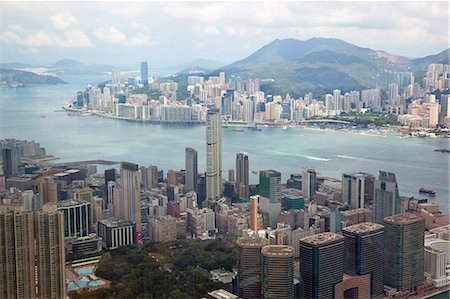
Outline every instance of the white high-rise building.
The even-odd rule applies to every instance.
[[[221,190],[221,184],[222,178],[221,174],[222,166],[221,125],[220,109],[215,108],[207,110],[206,123],[206,163],[207,167],[206,176],[206,200],[216,200],[220,198]]]
[[[340,111],[340,102],[341,94],[341,90],[337,89],[335,89],[334,91],[333,89],[334,110],[338,111],[339,109]]]

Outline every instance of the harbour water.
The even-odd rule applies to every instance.
[[[93,85],[108,79],[108,77],[69,76],[60,78],[70,83],[66,85],[0,89],[0,138],[10,138],[34,140],[46,148],[48,153],[60,157],[60,161],[68,161],[102,159],[117,161],[129,161],[144,165],[154,164],[166,171],[170,169],[184,169],[184,151],[187,146],[198,150],[199,172],[205,171],[205,127],[200,125],[194,126],[172,125],[152,125],[105,119],[97,116],[70,116],[61,110],[62,105],[74,99],[77,90],[83,90],[89,83]],[[340,178],[343,172],[354,171],[362,171],[377,175],[380,169],[396,173],[401,195],[425,199],[425,195],[417,193],[420,187],[434,189],[438,195],[430,200],[440,203],[443,211],[449,212],[449,154],[433,151],[440,148],[450,148],[449,139],[435,139],[401,138],[394,133],[389,133],[387,137],[349,135],[320,130],[265,128],[261,131],[245,130],[237,133],[228,127],[223,132],[223,176],[227,178],[227,170],[235,167],[236,152],[243,151],[248,153],[250,161],[250,170],[273,169],[282,172],[285,181],[291,173],[298,173],[305,167],[316,167],[320,175]],[[257,183],[258,175],[251,173],[251,183]]]

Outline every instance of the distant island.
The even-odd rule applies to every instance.
[[[33,85],[37,85],[46,84],[51,85],[64,84],[68,83],[59,78],[54,76],[46,75],[40,75],[32,72],[15,70],[7,69],[0,69],[0,82],[3,87],[19,87]]]

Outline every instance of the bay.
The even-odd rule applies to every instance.
[[[95,116],[70,116],[60,110],[63,104],[74,100],[77,91],[85,88],[87,84],[95,84],[109,79],[109,76],[65,76],[61,78],[70,84],[53,86],[42,85],[33,87],[0,89],[0,138],[10,138],[34,140],[46,148],[48,153],[60,157],[62,161],[70,161],[100,159],[135,162],[141,165],[155,164],[161,169],[184,169],[184,153],[186,146],[198,150],[199,172],[205,171],[205,126],[165,125],[142,124],[106,119]],[[340,179],[343,172],[363,171],[377,176],[380,169],[396,173],[401,195],[425,198],[417,190],[422,187],[434,189],[438,195],[430,200],[439,203],[443,211],[449,212],[449,155],[433,151],[440,148],[450,148],[449,139],[435,139],[401,138],[392,133],[385,137],[340,134],[322,130],[265,128],[260,132],[246,129],[242,132],[235,132],[229,127],[223,130],[223,177],[227,179],[227,170],[235,167],[235,157],[237,152],[248,152],[251,170],[274,169],[282,172],[284,182],[291,173],[300,173],[304,167],[314,167],[318,169],[319,174]],[[255,174],[251,174],[251,183],[257,183],[259,177]]]

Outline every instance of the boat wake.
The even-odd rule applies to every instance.
[[[365,161],[369,159],[367,159],[358,157],[343,155],[334,155],[335,157],[343,159],[348,159],[352,160]]]

